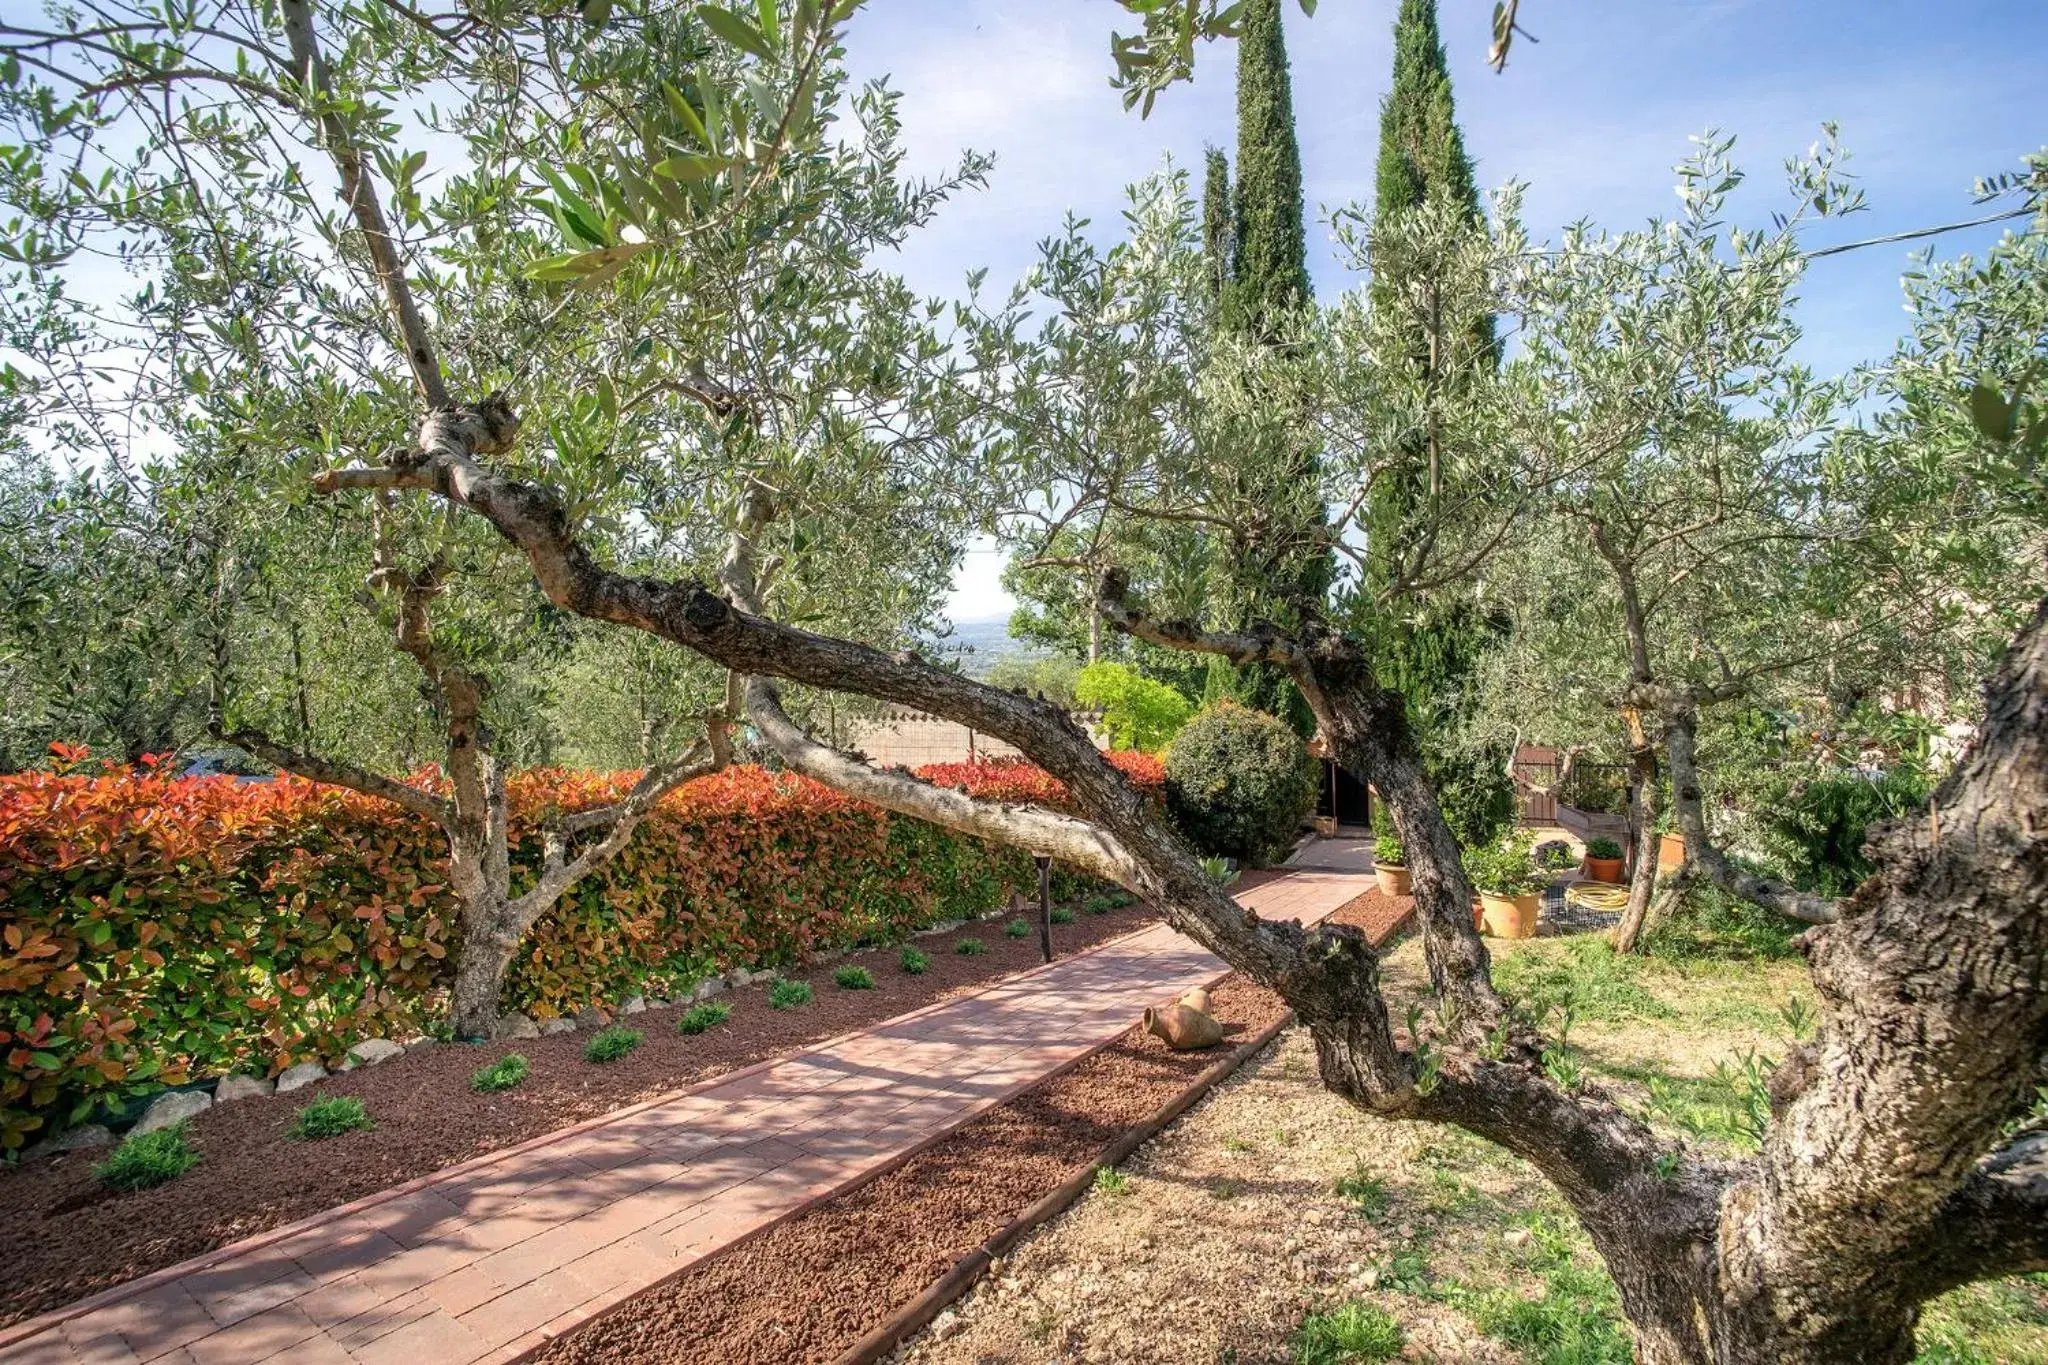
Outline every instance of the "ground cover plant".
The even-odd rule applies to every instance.
[[[900,968],[907,974],[920,975],[927,971],[930,965],[929,955],[914,946],[906,945],[902,948],[899,958]]]
[[[954,950],[957,954],[965,956],[973,956],[982,954],[987,951],[987,946],[981,939],[973,937],[963,937],[956,941]]]
[[[613,1025],[599,1031],[589,1039],[584,1048],[585,1060],[594,1064],[603,1064],[617,1061],[637,1049],[644,1041],[644,1034],[640,1031],[617,1025]]]
[[[1004,932],[1010,938],[1023,938],[1029,936],[1032,932],[1032,926],[1029,921],[1022,919],[1013,919],[1006,924]]]
[[[834,972],[834,981],[840,988],[848,990],[871,990],[876,988],[876,982],[867,968],[856,965],[850,965],[837,968]]]
[[[94,1174],[101,1183],[116,1190],[132,1191],[152,1188],[178,1178],[201,1159],[190,1143],[187,1122],[179,1122],[145,1134],[133,1135],[123,1140],[105,1160],[94,1168]]]
[[[318,1100],[302,1108],[295,1114],[290,1130],[290,1136],[303,1140],[327,1139],[374,1127],[374,1122],[361,1099],[351,1096],[333,1096]]]
[[[523,1054],[511,1053],[475,1071],[471,1081],[472,1089],[484,1093],[497,1092],[515,1088],[526,1080],[531,1070],[530,1062]]]
[[[769,1000],[772,1007],[779,1010],[786,1010],[800,1008],[811,1003],[814,997],[813,988],[806,982],[791,980],[778,980],[771,984],[769,991]]]
[[[729,1004],[716,1001],[706,1001],[692,1006],[681,1015],[677,1022],[677,1031],[685,1036],[701,1034],[725,1022],[732,1012]]]

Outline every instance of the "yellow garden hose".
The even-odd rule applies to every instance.
[[[1618,912],[1626,907],[1630,888],[1623,884],[1585,881],[1581,881],[1568,886],[1564,895],[1567,902],[1588,910],[1604,912]]]

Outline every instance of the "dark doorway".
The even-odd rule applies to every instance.
[[[1322,780],[1317,809],[1321,815],[1335,815],[1340,826],[1366,827],[1370,825],[1371,808],[1368,788],[1331,759],[1322,764]]]

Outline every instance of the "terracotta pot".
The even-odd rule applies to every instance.
[[[1480,895],[1474,894],[1471,905],[1474,922],[1475,930],[1483,932],[1485,926],[1484,907]]]
[[[1177,1004],[1204,1014],[1208,1013],[1210,1004],[1210,993],[1206,989],[1197,987],[1186,992],[1178,999]]]
[[[1412,880],[1409,868],[1404,865],[1383,864],[1376,861],[1374,865],[1378,887],[1382,894],[1392,897],[1411,895]]]
[[[1482,910],[1480,921],[1481,931],[1490,936],[1509,939],[1526,939],[1535,935],[1540,896],[1533,892],[1513,897],[1505,897],[1482,891],[1480,895]]]
[[[1324,839],[1335,838],[1338,832],[1338,822],[1335,816],[1317,815],[1314,819],[1315,834]]]
[[[1147,1031],[1159,1037],[1173,1050],[1197,1050],[1213,1046],[1223,1039],[1223,1026],[1212,1016],[1180,1004],[1162,1009],[1147,1008],[1143,1016],[1143,1025]]]
[[[1666,832],[1660,836],[1658,848],[1658,868],[1660,872],[1676,870],[1683,865],[1685,856],[1685,845],[1684,836],[1677,832]]]
[[[1590,880],[1606,883],[1618,883],[1622,881],[1623,869],[1623,860],[1619,858],[1598,858],[1588,855],[1583,862],[1585,874]]]

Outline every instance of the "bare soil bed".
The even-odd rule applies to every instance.
[[[978,988],[1041,962],[1037,937],[1008,939],[1000,921],[982,921],[950,934],[917,939],[931,961],[923,976],[903,972],[896,946],[857,954],[789,976],[813,985],[815,1002],[791,1011],[771,1009],[762,984],[717,996],[732,1007],[730,1020],[700,1036],[677,1035],[681,1007],[648,1011],[619,1021],[646,1035],[636,1052],[599,1066],[583,1058],[589,1030],[515,1042],[420,1047],[379,1066],[336,1075],[294,1093],[218,1105],[195,1118],[189,1134],[202,1159],[189,1173],[157,1189],[118,1196],[102,1188],[91,1172],[104,1153],[81,1152],[40,1159],[0,1173],[0,1227],[6,1228],[7,1274],[0,1278],[0,1325],[18,1321],[159,1268],[457,1163]],[[377,1126],[326,1141],[294,1141],[286,1133],[298,1108],[329,1095],[359,1097]],[[1054,926],[1055,952],[1064,957],[1155,920],[1149,907],[1133,905]],[[469,1080],[478,1068],[514,1051],[531,1060],[531,1077],[515,1090],[475,1094]],[[833,984],[833,969],[850,964],[868,967],[877,989],[848,991]],[[953,948],[963,936],[982,940],[985,954],[961,956]]]
[[[695,1267],[530,1357],[538,1365],[622,1365],[626,1362],[717,1361],[724,1365],[790,1365],[832,1361],[1127,1131],[1179,1095],[1229,1048],[1177,1054],[1137,1028],[1113,1044],[957,1131],[876,1179],[776,1226],[732,1251]],[[1232,978],[1215,992],[1211,1008],[1237,1038],[1254,1036],[1286,1013],[1277,996]]]

